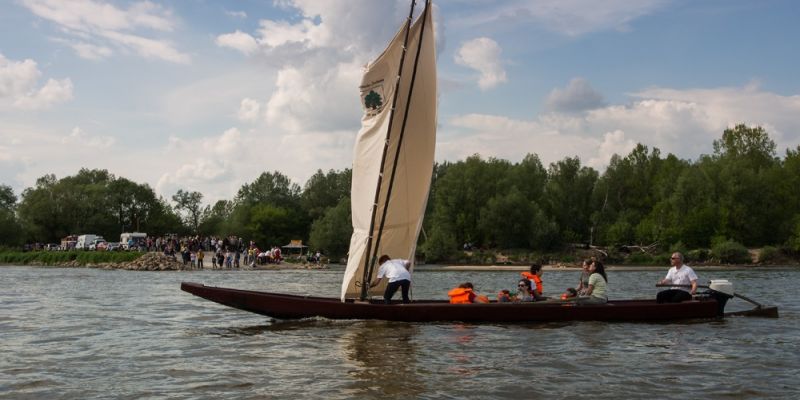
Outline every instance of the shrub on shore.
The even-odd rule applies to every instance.
[[[132,261],[140,257],[143,254],[139,252],[105,252],[101,251],[97,252],[89,251],[40,251],[22,252],[16,251],[5,251],[0,253],[0,264],[11,265],[26,265],[30,264],[53,265],[57,265],[75,261],[82,265],[90,264],[127,262]]]
[[[729,264],[746,264],[752,262],[748,250],[744,245],[732,240],[725,240],[727,241],[722,241],[714,245],[711,252],[713,257],[722,263]]]

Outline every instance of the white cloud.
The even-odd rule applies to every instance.
[[[86,59],[93,60],[99,60],[110,57],[113,53],[112,49],[108,47],[104,46],[81,42],[68,42],[67,44],[74,49],[79,56]]]
[[[642,0],[633,2],[626,0],[606,0],[599,4],[594,0],[505,0],[498,3],[490,2],[489,6],[467,16],[453,20],[452,25],[462,29],[470,29],[476,26],[517,24],[524,25],[534,24],[566,36],[578,36],[593,32],[609,30],[627,31],[631,22],[640,17],[652,14],[671,2],[671,0]]]
[[[237,18],[239,18],[243,19],[247,18],[247,13],[243,11],[225,11],[225,14],[232,17]]]
[[[188,64],[191,60],[190,56],[175,49],[172,44],[167,41],[151,39],[136,35],[128,34],[112,31],[103,31],[102,35],[116,43],[132,50],[141,56],[147,58],[155,58],[182,64]]]
[[[480,74],[478,81],[479,87],[483,90],[489,89],[507,81],[506,73],[501,63],[500,56],[502,50],[498,44],[493,39],[482,37],[465,42],[455,54],[455,63],[477,70]]]
[[[588,81],[583,78],[573,78],[565,89],[557,88],[552,90],[546,101],[547,107],[550,111],[566,112],[573,112],[589,110],[603,106],[605,102],[603,96],[592,87]]]
[[[267,122],[290,132],[297,132],[306,130],[337,129],[351,127],[357,130],[360,111],[359,100],[354,94],[361,76],[361,68],[353,63],[342,63],[331,65],[322,59],[313,59],[298,68],[287,67],[279,71],[276,83],[277,88],[266,104],[266,112]]]
[[[92,136],[83,131],[80,127],[74,127],[68,136],[66,136],[62,139],[62,143],[67,144],[74,144],[83,147],[88,147],[104,149],[112,146],[115,142],[115,138],[110,136]]]
[[[625,155],[638,143],[661,149],[663,154],[672,153],[681,158],[695,158],[702,154],[710,153],[713,140],[720,138],[724,129],[738,123],[764,126],[777,145],[780,153],[785,149],[800,145],[800,121],[792,116],[800,115],[800,96],[782,96],[749,86],[742,88],[724,88],[683,90],[659,88],[651,88],[632,95],[635,101],[626,105],[611,105],[579,114],[547,113],[528,121],[490,115],[472,114],[457,116],[443,124],[438,142],[437,157],[444,160],[458,160],[475,153],[518,161],[527,153],[537,153],[545,163],[557,161],[567,156],[579,156],[586,164],[599,169],[604,169],[613,153]]]
[[[190,56],[179,51],[168,40],[148,38],[136,31],[143,29],[164,32],[171,32],[176,24],[170,10],[149,1],[136,2],[126,9],[118,8],[111,4],[90,0],[22,0],[22,4],[39,17],[57,24],[68,39],[59,39],[72,47],[80,57],[94,60],[110,57],[113,53],[111,46],[127,51],[132,51],[146,58],[157,58],[176,63],[190,63]]]
[[[616,154],[624,156],[628,154],[637,145],[634,141],[625,138],[625,133],[620,130],[615,130],[617,131],[605,133],[603,136],[603,140],[598,149],[596,154],[588,159],[587,165],[600,169],[605,168],[613,155]]]
[[[340,169],[351,162],[354,133],[349,131],[318,132],[313,131],[290,134],[267,135],[258,129],[243,133],[236,128],[230,128],[218,136],[196,139],[171,137],[164,150],[163,165],[160,170],[168,171],[159,177],[154,187],[161,196],[169,197],[179,189],[198,190],[203,192],[205,202],[212,203],[220,199],[230,199],[242,185],[256,179],[262,171],[279,171],[289,177],[292,181],[301,185],[318,169]]]
[[[258,44],[252,36],[237,30],[233,33],[219,35],[214,42],[219,46],[232,48],[248,55],[254,53],[258,48]]]
[[[239,110],[237,114],[238,119],[242,121],[249,122],[253,122],[259,119],[261,107],[260,103],[256,100],[248,98],[246,98],[241,101]]]
[[[40,88],[35,87],[41,74],[35,61],[29,59],[19,62],[7,59],[0,53],[0,110],[6,102],[15,108],[29,110],[42,109],[50,107],[55,104],[67,101],[72,99],[73,85],[69,77],[61,80],[50,79]]]

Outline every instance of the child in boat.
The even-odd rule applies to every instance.
[[[566,300],[573,299],[577,298],[578,294],[578,291],[574,288],[567,288],[565,292],[561,295],[561,300]]]
[[[498,294],[497,297],[497,301],[500,303],[510,302],[514,301],[515,297],[511,295],[510,291],[506,289],[502,289]]]
[[[481,295],[476,295],[473,291],[474,288],[472,282],[466,282],[461,284],[457,287],[449,291],[448,294],[451,304],[458,304],[481,303],[488,303],[489,301],[488,297]]]
[[[541,264],[532,264],[530,268],[530,272],[521,272],[522,277],[530,282],[530,293],[534,300],[533,301],[547,300],[547,297],[543,296],[543,282],[541,278],[543,272]]]

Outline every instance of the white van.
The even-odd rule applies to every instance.
[[[88,250],[90,245],[97,239],[102,237],[94,234],[85,234],[83,235],[79,235],[76,242],[75,249],[84,250]]]
[[[148,234],[141,232],[127,232],[120,235],[120,240],[121,246],[123,250],[132,250],[144,245]]]

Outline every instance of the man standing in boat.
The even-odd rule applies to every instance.
[[[401,288],[403,303],[410,303],[409,292],[411,281],[411,275],[408,269],[410,265],[409,260],[397,259],[392,259],[387,255],[382,255],[379,259],[380,265],[377,276],[370,284],[370,288],[380,285],[383,278],[387,278],[389,282],[384,293],[384,302],[389,305],[392,298],[398,289]]]
[[[674,252],[671,257],[671,267],[668,272],[666,277],[658,283],[661,284],[669,284],[691,286],[690,291],[685,288],[675,287],[662,291],[657,294],[657,303],[676,303],[688,300],[691,300],[692,296],[696,293],[698,277],[692,268],[684,264],[683,255],[679,252]]]

